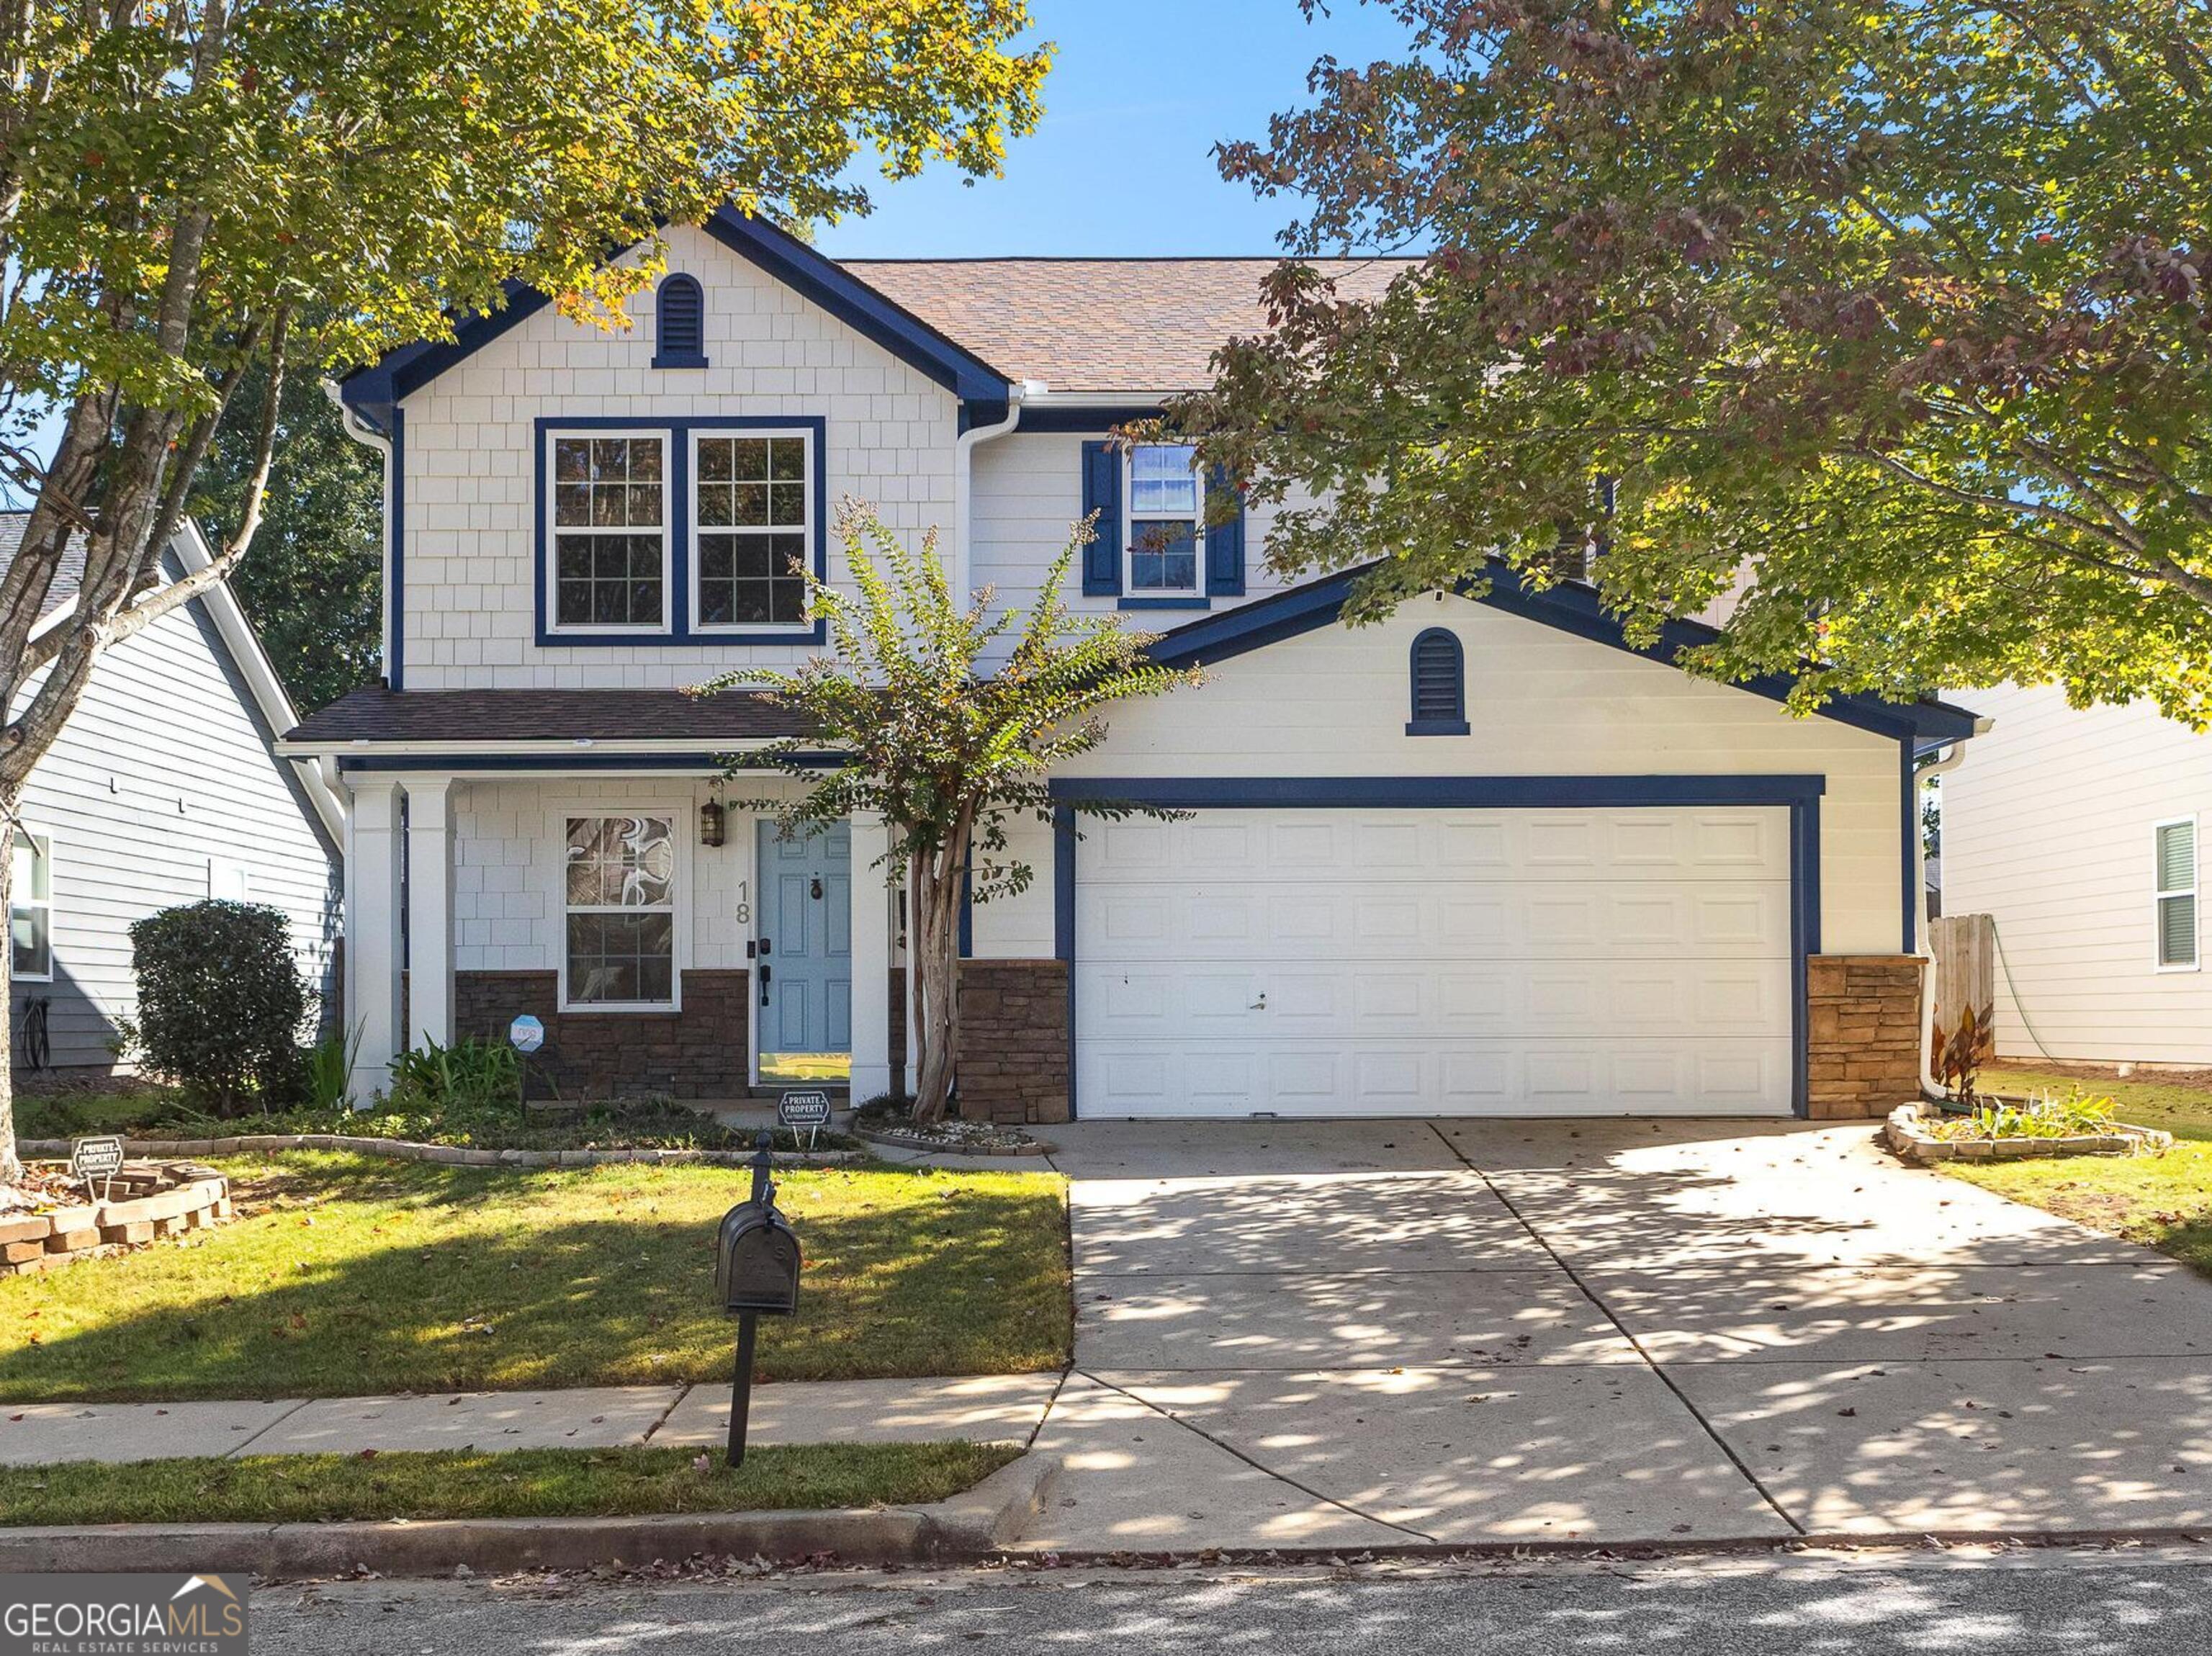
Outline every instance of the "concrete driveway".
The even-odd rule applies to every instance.
[[[1850,1535],[2185,1529],[2212,1523],[2212,1286],[2154,1254],[1887,1157],[1862,1124],[1480,1122],[1078,1124],[1056,1131],[1056,1164],[1071,1177],[1078,1319],[1075,1365],[1037,1439],[1066,1465],[1027,1549],[1359,1548],[1419,1542],[1637,1542]]]

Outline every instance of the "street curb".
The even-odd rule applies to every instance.
[[[366,1136],[319,1134],[252,1134],[209,1139],[178,1140],[129,1139],[125,1153],[155,1159],[201,1157],[293,1149],[344,1151],[453,1166],[549,1168],[633,1163],[678,1166],[690,1165],[750,1168],[757,1151],[659,1148],[542,1150],[475,1149]],[[773,1151],[775,1166],[842,1166],[869,1159],[867,1152],[859,1150]],[[16,1152],[25,1160],[66,1157],[71,1153],[68,1139],[19,1139]]]
[[[617,1517],[325,1523],[129,1525],[0,1529],[0,1573],[248,1571],[269,1578],[318,1577],[367,1570],[387,1576],[447,1574],[461,1565],[480,1576],[532,1568],[574,1568],[615,1562],[640,1564],[702,1556],[760,1556],[780,1561],[831,1553],[841,1562],[871,1563],[944,1562],[981,1556],[1002,1548],[1040,1510],[1043,1489],[1058,1465],[1053,1457],[1030,1453],[945,1501],[908,1507]]]

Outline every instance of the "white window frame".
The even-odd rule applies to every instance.
[[[51,834],[25,823],[9,835],[9,853],[12,858],[17,834],[32,841],[35,855],[43,855],[46,866],[46,895],[43,900],[27,901],[11,881],[11,911],[9,916],[11,982],[52,983],[54,980],[54,919],[56,889],[54,873],[54,839]],[[15,971],[13,955],[15,909],[41,907],[46,911],[46,969],[42,973]]]
[[[1194,512],[1191,520],[1193,533],[1193,579],[1188,586],[1139,586],[1135,583],[1133,559],[1138,548],[1139,530],[1135,506],[1135,462],[1138,452],[1146,449],[1188,449],[1195,458],[1194,446],[1184,444],[1138,444],[1127,448],[1121,460],[1121,512],[1122,529],[1121,571],[1123,596],[1133,599],[1196,597],[1206,592],[1207,486],[1206,474],[1194,464]],[[1148,521],[1163,521],[1155,516]]]
[[[672,631],[674,594],[672,516],[675,510],[675,434],[669,428],[644,424],[618,427],[548,427],[541,455],[543,538],[545,634],[548,637],[634,635],[641,639],[666,636]],[[659,531],[661,551],[661,614],[658,622],[562,622],[559,619],[559,536],[562,526],[555,521],[558,480],[555,461],[556,444],[562,440],[598,440],[658,439],[663,452],[661,486],[663,500]]]
[[[2197,816],[2191,815],[2160,820],[2153,823],[2153,926],[2152,948],[2154,968],[2158,973],[2190,973],[2202,970],[2201,857]],[[2188,961],[2168,963],[2163,958],[2162,911],[2166,900],[2185,896],[2191,898],[2194,925],[2191,939],[2191,955]],[[2160,887],[2161,870],[2160,837],[2166,829],[2186,825],[2191,831],[2191,861],[2190,883],[2185,889],[2166,890]]]
[[[673,798],[574,799],[553,804],[546,825],[552,860],[551,943],[557,978],[557,1008],[562,1014],[668,1015],[682,1011],[684,977],[690,961],[693,825],[696,822],[696,804]],[[672,916],[671,999],[665,1002],[574,1001],[570,993],[567,920],[572,910],[567,898],[568,822],[574,817],[665,816],[670,819],[676,859],[670,907]],[[572,912],[614,912],[586,908]]]
[[[801,481],[805,510],[800,561],[803,571],[813,573],[817,527],[816,521],[818,468],[822,463],[815,429],[808,425],[726,427],[693,426],[687,436],[687,519],[688,591],[685,595],[690,633],[708,637],[736,634],[787,634],[796,637],[811,634],[816,619],[805,612],[798,622],[704,622],[701,600],[702,533],[757,533],[722,525],[702,526],[697,498],[701,483],[700,446],[706,440],[799,438],[805,445],[805,468]],[[788,525],[776,525],[772,532],[790,533]]]

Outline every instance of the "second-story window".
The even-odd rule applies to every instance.
[[[666,436],[661,434],[567,434],[550,433],[553,485],[551,507],[553,616],[556,628],[664,630],[668,623]]]
[[[1199,549],[1204,536],[1204,500],[1194,447],[1176,445],[1139,445],[1129,450],[1126,489],[1127,561],[1125,591],[1133,596],[1194,594],[1200,591]]]
[[[793,432],[697,433],[692,459],[696,530],[695,623],[702,628],[802,626],[805,622],[805,568],[811,540],[812,489],[809,433]]]

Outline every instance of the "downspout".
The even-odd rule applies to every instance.
[[[345,403],[338,384],[326,378],[320,382],[322,391],[339,415],[343,431],[355,440],[377,452],[382,458],[383,481],[382,568],[380,584],[380,664],[388,683],[394,619],[391,611],[392,525],[392,519],[393,454],[391,441]]]
[[[1917,957],[1923,961],[1918,1047],[1920,1057],[1919,1084],[1923,1100],[1940,1103],[1948,1097],[1948,1090],[1934,1073],[1935,1018],[1937,961],[1933,950],[1927,911],[1925,866],[1926,842],[1918,828],[1919,811],[1913,812],[1917,884],[1914,911]],[[1966,755],[1965,742],[1954,743],[1947,755],[1915,773],[1915,796],[1958,766]]]
[[[995,423],[969,428],[956,438],[952,565],[946,582],[954,602],[963,608],[972,600],[972,471],[974,451],[981,444],[1012,434],[1018,426],[1026,397],[1043,395],[1048,387],[1041,381],[1027,380],[1010,384],[1007,416]],[[910,1071],[918,1077],[918,1066],[913,1061],[919,1024],[919,973],[915,969],[912,953],[915,917],[909,892],[907,912],[906,1046],[893,1080],[895,1095],[911,1096],[906,1080]],[[952,1083],[957,1094],[957,1065]]]
[[[1008,413],[1002,421],[963,431],[956,440],[954,487],[953,565],[947,581],[955,602],[964,607],[971,598],[972,561],[972,470],[974,450],[982,443],[1009,434],[1018,428],[1026,397],[1043,394],[1047,388],[1042,382],[1026,380],[1009,385]]]

